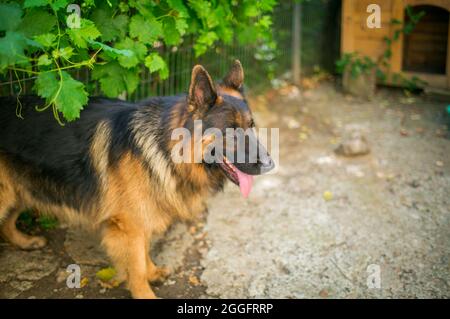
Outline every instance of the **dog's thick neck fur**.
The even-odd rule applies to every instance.
[[[140,107],[134,112],[131,122],[133,140],[136,146],[140,151],[144,160],[152,172],[157,175],[158,179],[162,187],[175,188],[185,188],[185,191],[198,192],[206,192],[212,194],[222,189],[225,182],[226,178],[218,166],[203,164],[205,163],[173,163],[171,156],[173,142],[171,138],[173,129],[182,127],[188,128],[196,115],[188,112],[188,100],[186,94],[175,97],[178,100],[174,103],[167,104],[164,98],[150,99],[139,102]],[[178,175],[176,179],[174,175]]]

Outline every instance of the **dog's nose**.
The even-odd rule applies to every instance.
[[[265,156],[261,158],[260,157],[261,169],[261,173],[266,173],[272,170],[275,166],[274,162],[270,156]]]

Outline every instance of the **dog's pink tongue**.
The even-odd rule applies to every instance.
[[[237,175],[238,175],[240,191],[244,198],[247,198],[251,190],[253,181],[253,176],[246,174],[236,169]]]

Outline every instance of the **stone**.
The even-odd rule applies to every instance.
[[[352,131],[345,136],[340,144],[335,151],[337,154],[350,157],[364,155],[368,154],[370,152],[370,148],[366,138],[361,131]]]
[[[177,223],[170,228],[166,234],[162,235],[159,239],[155,239],[153,247],[157,247],[160,249],[152,249],[152,253],[154,257],[154,262],[159,266],[166,266],[172,273],[183,265],[184,257],[187,251],[194,244],[194,236],[189,231],[187,226],[181,223]]]
[[[58,263],[57,259],[49,249],[30,251],[19,250],[9,245],[5,244],[0,255],[0,286],[7,286],[10,288],[0,290],[0,297],[9,298],[13,298],[23,292],[28,290],[33,287],[33,282],[37,281],[48,276],[57,269]]]
[[[67,231],[66,238],[64,245],[67,252],[77,265],[88,265],[95,266],[108,265],[110,262],[104,251],[100,245],[100,239],[94,235],[81,229],[76,228],[72,228]]]

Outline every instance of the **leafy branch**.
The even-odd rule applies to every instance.
[[[194,39],[194,50],[197,57],[215,46],[218,42],[231,43],[235,38],[243,44],[273,43],[270,27],[272,22],[271,12],[276,4],[276,0],[220,0],[216,1],[198,0],[164,0],[156,1],[134,0],[127,1],[119,0],[89,0],[79,1],[59,0],[26,0],[19,2],[4,0],[0,2],[0,75],[4,76],[9,72],[13,72],[19,84],[17,112],[20,116],[21,105],[19,96],[22,91],[21,74],[31,78],[36,76],[34,91],[45,100],[45,105],[36,107],[36,111],[45,111],[51,107],[56,120],[62,125],[61,113],[65,121],[72,121],[77,119],[93,91],[94,81],[98,81],[102,93],[108,97],[116,97],[125,92],[131,94],[136,90],[142,65],[146,66],[151,73],[156,73],[162,81],[170,75],[167,62],[160,54],[161,47],[169,48],[181,45],[187,38]],[[84,84],[74,77],[74,71],[85,68],[91,70],[91,81]],[[81,9],[80,18],[74,12],[68,16],[66,7],[75,1]],[[79,21],[79,26],[73,27],[68,21]]]

